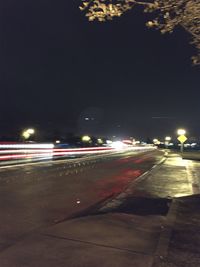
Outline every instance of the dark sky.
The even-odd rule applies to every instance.
[[[192,66],[190,58],[196,52],[189,43],[189,35],[179,28],[171,35],[161,35],[158,31],[146,29],[145,24],[147,17],[138,10],[127,13],[122,18],[106,23],[88,22],[84,15],[78,8],[79,0],[61,0],[57,1],[43,0],[2,0],[0,4],[1,15],[0,34],[1,41],[0,56],[0,86],[1,90],[0,115],[0,134],[15,134],[20,128],[33,126],[42,131],[50,131],[59,130],[66,133],[70,132],[96,134],[102,135],[133,136],[137,138],[154,137],[160,137],[174,134],[177,127],[185,127],[190,135],[200,137],[200,125],[199,121],[200,107],[199,103],[200,95],[200,68]]]

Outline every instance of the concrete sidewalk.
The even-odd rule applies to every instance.
[[[26,266],[37,267],[55,267],[60,266],[87,267],[118,266],[116,267],[128,266],[149,267],[153,265],[154,255],[159,238],[163,218],[143,218],[138,216],[122,214],[117,214],[110,214],[93,216],[89,216],[64,222],[26,238],[17,243],[16,245],[6,249],[0,256],[0,267]]]
[[[160,257],[155,257],[154,263],[152,267],[200,267],[200,195],[192,195],[194,196],[185,197],[173,200],[173,208],[171,225],[169,221],[170,237],[167,249],[165,255]]]
[[[14,245],[3,250],[0,254],[0,267],[58,267],[62,266],[73,267],[124,267],[128,266],[141,267],[167,267],[200,266],[200,214],[199,210],[200,204],[200,199],[199,195],[189,196],[199,192],[200,171],[200,164],[190,161],[183,160],[177,155],[169,154],[165,162],[140,178],[136,183],[131,184],[127,191],[116,199],[106,204],[102,209],[105,213],[101,213],[77,218],[59,223],[46,229],[41,229],[28,236],[22,237]],[[141,196],[145,194],[150,198],[167,198],[171,204],[167,215],[153,214],[139,215],[134,212],[134,206],[132,213],[122,208],[124,201],[136,194]],[[173,188],[167,185],[173,182]]]

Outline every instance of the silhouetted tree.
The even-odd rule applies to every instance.
[[[192,42],[197,49],[197,55],[192,57],[193,63],[196,64],[200,64],[200,0],[155,0],[157,1],[149,0],[144,1],[132,0],[82,0],[82,4],[80,7],[81,10],[85,10],[87,16],[90,21],[97,20],[101,22],[108,20],[111,20],[115,17],[119,17],[127,11],[132,9],[136,6],[141,6],[144,8],[144,12],[154,13],[154,19],[145,23],[149,27],[153,27],[157,29],[162,33],[171,33],[176,26],[180,26],[184,28],[188,32],[189,32],[192,38]]]

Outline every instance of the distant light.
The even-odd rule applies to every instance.
[[[84,119],[88,121],[90,119],[88,117],[84,117],[86,118]]]
[[[30,135],[35,133],[35,130],[31,128],[29,129],[26,130],[26,131],[29,135],[30,133]]]
[[[171,139],[171,137],[170,136],[166,136],[165,139],[166,141],[170,141]]]
[[[60,143],[60,140],[56,140],[55,143],[58,144]]]
[[[82,141],[85,142],[89,142],[91,139],[91,137],[86,135],[82,137]]]
[[[124,139],[122,142],[125,144],[130,145],[132,145],[132,141],[128,139]]]
[[[197,146],[197,143],[192,143],[191,146]]]
[[[35,133],[35,130],[31,128],[28,129],[23,131],[22,136],[24,139],[29,139],[30,136]]]
[[[120,141],[116,141],[112,143],[111,146],[116,149],[121,149],[126,145],[122,142]]]
[[[103,144],[103,140],[100,138],[98,138],[97,141],[99,144]]]
[[[186,130],[184,129],[178,129],[177,132],[178,135],[185,135],[186,134]]]
[[[135,141],[135,144],[140,144],[142,142],[138,141]],[[145,142],[145,144],[146,144],[146,143]]]
[[[80,204],[80,200],[78,198],[76,202],[78,204]]]
[[[22,136],[26,139],[28,139],[30,136],[30,134],[26,131],[25,130],[22,134]]]
[[[187,143],[183,145],[185,146],[183,147],[190,147],[192,145],[188,143]]]
[[[153,139],[153,143],[156,145],[160,145],[161,142],[157,139],[155,139],[157,138]]]

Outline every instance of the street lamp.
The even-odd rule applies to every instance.
[[[170,140],[171,142],[171,137],[170,136],[166,136],[165,139],[165,147],[168,148],[169,142]]]
[[[153,140],[154,145],[159,145],[160,143],[160,141],[156,138],[154,139]]]
[[[186,131],[185,129],[178,129],[177,132],[178,136],[179,134],[178,140],[180,141],[181,145],[180,149],[181,153],[183,153],[184,147],[184,143],[187,139],[186,135],[185,137]]]
[[[82,141],[85,142],[90,142],[91,141],[91,137],[86,135],[84,136],[82,136]]]
[[[30,128],[26,130],[27,133],[31,135],[35,133],[35,130],[31,128]]]
[[[186,134],[186,130],[184,129],[178,129],[177,132],[178,135],[185,135]]]
[[[36,132],[35,131],[33,128],[29,128],[29,129],[23,131],[22,136],[25,140],[29,139],[31,135],[32,135]]]
[[[25,140],[29,138],[30,136],[30,134],[26,131],[25,130],[22,134],[22,136]]]
[[[102,145],[103,144],[103,140],[100,138],[98,138],[97,141],[99,145]]]
[[[165,137],[165,141],[171,141],[171,137],[167,136]]]

